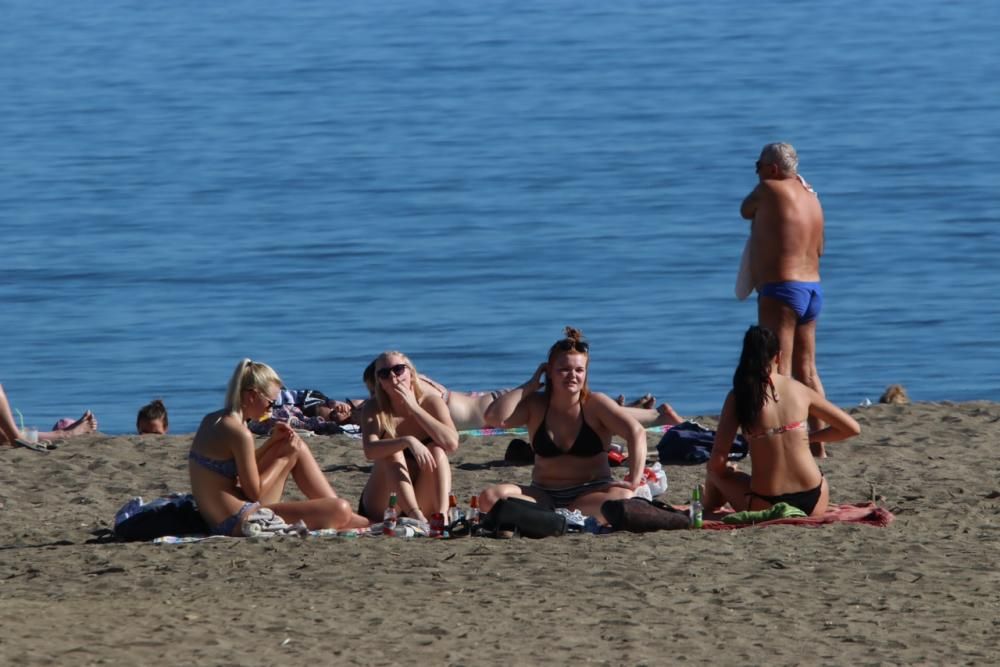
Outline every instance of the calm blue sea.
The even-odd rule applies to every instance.
[[[745,329],[756,317],[756,305],[733,298],[735,270],[747,230],[737,206],[755,182],[753,164],[763,143],[784,139],[799,148],[801,171],[819,191],[827,213],[827,254],[822,267],[827,303],[819,323],[820,374],[833,401],[851,406],[899,381],[919,400],[1000,399],[1000,45],[1000,2],[936,2],[714,3],[447,2],[44,3],[8,0],[0,12],[0,221],[5,245],[0,270],[0,381],[29,423],[46,428],[59,417],[94,409],[105,432],[131,432],[138,406],[157,396],[167,401],[174,432],[192,431],[202,414],[221,406],[228,374],[243,355],[269,362],[292,387],[319,388],[333,395],[362,395],[361,370],[383,348],[407,351],[419,369],[457,389],[489,389],[526,380],[567,323],[582,328],[593,344],[591,386],[615,394],[652,392],[684,413],[719,412]]]

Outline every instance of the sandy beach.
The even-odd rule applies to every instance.
[[[228,539],[181,545],[95,542],[94,533],[111,527],[114,513],[129,498],[189,490],[185,457],[191,436],[83,436],[46,455],[22,449],[0,449],[0,623],[0,665],[236,664],[456,665],[623,664],[995,664],[1000,659],[999,472],[994,450],[1000,439],[1000,404],[974,402],[874,406],[850,410],[864,430],[856,440],[830,445],[831,457],[821,463],[836,503],[875,499],[897,517],[886,529],[854,525],[752,528],[732,531],[678,531],[649,534],[575,535],[543,540],[338,538]],[[462,501],[496,480],[528,481],[531,469],[502,463],[508,438],[464,438],[453,461],[455,489]],[[358,440],[338,435],[308,440],[339,494],[356,503],[368,471]],[[703,472],[701,467],[668,466],[667,502],[682,503]],[[648,435],[652,462],[659,435]],[[714,427],[712,416],[696,418]]]

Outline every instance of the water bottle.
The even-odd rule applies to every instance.
[[[703,526],[703,514],[702,495],[701,484],[694,487],[692,494],[689,512],[690,527],[696,529],[701,529]]]
[[[462,510],[457,505],[457,498],[455,494],[449,494],[448,522],[449,526],[453,525],[464,517]]]
[[[470,527],[477,526],[480,521],[480,515],[478,507],[478,496],[474,495],[470,497],[469,513],[468,518]]]
[[[389,499],[389,503],[384,513],[383,524],[383,536],[391,537],[396,535],[396,530],[398,519],[397,497],[395,493],[391,493]]]

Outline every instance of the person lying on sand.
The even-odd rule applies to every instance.
[[[499,426],[487,419],[487,411],[491,404],[511,389],[504,388],[487,391],[471,391],[467,392],[451,389],[426,375],[420,373],[418,380],[423,391],[435,393],[445,401],[456,428],[461,431]],[[669,425],[680,424],[683,420],[667,402],[655,407],[655,398],[647,394],[651,402],[641,399],[633,405],[625,406],[626,412],[646,427],[665,424]],[[364,377],[366,385],[371,385],[373,364],[369,364],[365,370]]]
[[[137,414],[136,427],[139,434],[155,434],[162,435],[168,433],[169,421],[167,410],[163,401],[159,399],[155,399],[140,409]]]
[[[353,512],[349,503],[336,495],[305,442],[286,424],[276,424],[270,438],[256,450],[255,441],[245,422],[248,417],[258,419],[269,412],[281,386],[281,381],[275,371],[265,364],[244,359],[238,363],[228,384],[225,407],[204,417],[194,437],[188,458],[192,491],[200,512],[215,534],[242,535],[242,522],[259,507],[267,507],[288,524],[302,520],[309,529],[335,528],[340,529],[368,527],[369,521]],[[281,495],[290,476],[308,500],[281,503]]]
[[[388,351],[378,355],[371,365],[371,376],[365,371],[365,379],[373,398],[365,403],[361,410],[361,424],[364,453],[367,459],[373,462],[372,471],[363,491],[358,512],[374,521],[382,518],[391,492],[397,494],[400,511],[407,516],[424,522],[433,513],[446,513],[451,486],[451,471],[448,456],[458,449],[458,435],[447,405],[440,395],[425,390],[411,361],[402,352]]]
[[[261,420],[251,420],[248,424],[249,430],[258,435],[269,435],[275,423],[283,422],[297,430],[304,430],[323,435],[332,435],[351,430],[344,427],[357,421],[356,412],[364,402],[364,399],[341,401],[330,399],[320,391],[311,389],[293,390],[282,388],[279,393],[277,402],[269,413]]]
[[[551,346],[547,361],[539,366],[529,381],[499,398],[487,410],[487,420],[505,427],[527,425],[532,449],[535,454],[531,485],[523,486],[507,483],[490,486],[480,494],[479,504],[481,512],[487,512],[502,498],[516,497],[552,508],[564,507],[605,521],[599,509],[605,500],[632,498],[636,488],[644,482],[643,473],[646,457],[646,434],[641,424],[629,415],[628,411],[604,394],[590,391],[588,385],[589,346],[578,330],[566,327],[566,336]],[[629,471],[624,481],[617,481],[612,476],[607,455],[613,434],[625,438],[629,454]],[[543,373],[547,379],[541,392]]]
[[[851,416],[825,399],[823,395],[795,379],[779,373],[781,353],[777,336],[765,327],[751,326],[745,334],[740,361],[733,377],[733,388],[725,399],[707,470],[703,503],[707,511],[715,510],[727,503],[736,511],[765,509],[779,502],[787,503],[814,517],[825,513],[829,502],[829,487],[810,450],[810,442],[835,442],[859,435],[860,427]],[[729,450],[739,428],[749,441],[752,475],[739,471],[735,464],[728,462]],[[830,425],[809,434],[807,423],[810,416],[821,419]]]
[[[88,409],[78,420],[62,419],[58,421],[52,431],[37,432],[37,436],[34,441],[29,441],[27,432],[20,430],[17,426],[8,400],[1,384],[0,387],[0,446],[19,446],[39,450],[44,450],[51,446],[52,441],[83,435],[97,431],[98,423],[94,414]]]

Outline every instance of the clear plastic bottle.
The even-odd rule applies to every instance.
[[[697,485],[693,489],[689,511],[690,527],[696,529],[701,529],[703,526],[703,516],[702,493],[701,485]]]
[[[461,510],[457,505],[457,496],[453,493],[449,495],[449,507],[447,516],[448,526],[452,525],[464,517]]]
[[[470,499],[468,518],[470,527],[479,525],[480,520],[480,515],[478,507],[478,497],[474,494]]]
[[[396,535],[396,530],[398,519],[397,497],[395,493],[391,493],[389,499],[389,503],[384,513],[383,524],[383,536],[391,537]]]

